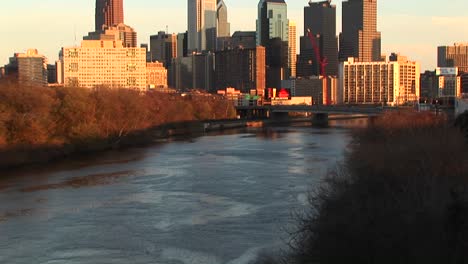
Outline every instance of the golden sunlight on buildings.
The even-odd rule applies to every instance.
[[[84,40],[80,47],[75,47],[63,48],[60,60],[60,67],[58,75],[62,78],[60,82],[67,86],[87,87],[90,88],[103,85],[115,88],[130,88],[142,90],[146,90],[147,86],[146,59],[146,50],[143,48],[130,48],[124,47],[122,41],[90,40]]]

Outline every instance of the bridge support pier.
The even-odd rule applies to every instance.
[[[275,111],[271,112],[270,119],[272,119],[276,121],[288,121],[289,119],[289,113],[287,112],[273,112]]]
[[[323,127],[327,127],[329,124],[329,117],[328,113],[314,113],[312,119],[312,125],[314,126]]]

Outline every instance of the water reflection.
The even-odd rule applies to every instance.
[[[249,264],[262,249],[277,249],[288,235],[284,231],[292,223],[291,212],[304,207],[309,190],[321,180],[329,168],[343,157],[343,152],[350,140],[348,126],[341,121],[334,127],[323,129],[312,128],[310,124],[288,127],[250,128],[193,138],[176,138],[165,143],[118,152],[111,152],[61,163],[45,169],[25,171],[0,180],[0,263],[71,263],[90,264],[94,263],[223,264]]]

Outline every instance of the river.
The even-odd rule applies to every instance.
[[[366,120],[336,121],[328,128],[315,128],[303,125],[287,127],[253,128],[206,135],[201,137],[172,140],[147,147],[116,151],[59,162],[46,167],[3,173],[0,180],[0,263],[40,264],[65,263],[69,264],[106,263],[219,264],[246,264],[255,259],[259,252],[281,249],[294,223],[292,215],[306,204],[307,192],[316,187],[327,171],[339,162],[350,139],[350,127],[364,124]]]

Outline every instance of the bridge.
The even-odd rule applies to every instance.
[[[387,108],[372,106],[362,106],[340,105],[332,105],[330,106],[320,105],[265,105],[263,106],[238,106],[236,107],[238,115],[243,118],[266,118],[282,120],[287,119],[290,113],[309,113],[313,115],[312,122],[318,124],[328,124],[329,115],[353,115],[368,116],[370,117],[379,115],[388,110]]]

